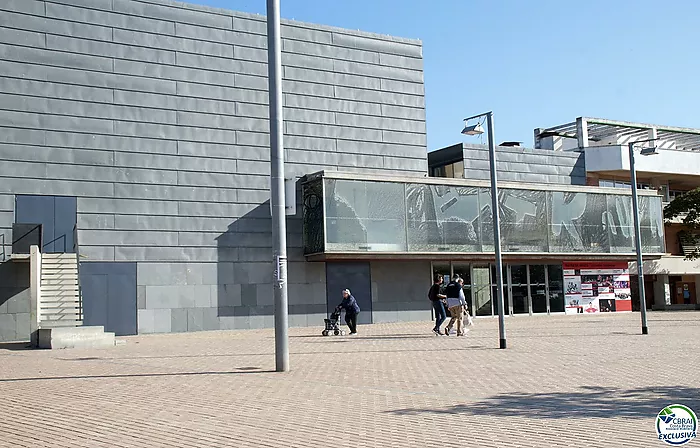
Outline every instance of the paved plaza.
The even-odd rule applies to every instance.
[[[700,313],[650,313],[650,336],[638,335],[639,313],[586,316],[515,317],[507,319],[509,350],[498,350],[497,320],[480,318],[466,338],[432,336],[429,323],[361,325],[359,337],[320,337],[321,327],[290,330],[292,373],[274,374],[274,336],[271,330],[155,335],[123,338],[127,344],[105,350],[28,351],[21,344],[0,346],[0,447],[476,447],[661,447],[654,429],[655,416],[666,404],[681,403],[700,411]],[[700,439],[687,445],[700,447]]]

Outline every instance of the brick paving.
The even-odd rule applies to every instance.
[[[507,319],[509,350],[498,350],[497,320],[480,318],[466,338],[438,337],[428,334],[430,323],[361,325],[359,337],[320,337],[321,327],[290,330],[292,373],[274,374],[274,342],[272,330],[216,332],[128,337],[125,345],[105,350],[27,351],[16,345],[0,345],[0,447],[423,447],[446,446],[469,447],[661,447],[654,429],[655,414],[665,405],[678,402],[700,411],[700,313],[650,313],[650,336],[638,336],[639,314],[517,317]],[[687,445],[700,447],[700,439]]]

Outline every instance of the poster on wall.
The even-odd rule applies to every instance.
[[[632,311],[629,269],[626,262],[564,262],[563,266],[566,289],[565,296],[566,306],[565,310],[567,314],[592,314],[604,312]]]
[[[565,312],[568,314],[577,314],[582,312],[582,305],[583,291],[580,276],[574,275],[564,275],[565,293]]]

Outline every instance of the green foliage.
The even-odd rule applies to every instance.
[[[678,234],[684,247],[695,246],[694,252],[686,253],[686,259],[691,260],[700,258],[700,238],[698,238],[698,232],[700,229],[700,188],[699,188],[686,193],[675,199],[664,208],[664,217],[667,222],[671,221],[675,221],[679,219],[684,227],[683,231]]]

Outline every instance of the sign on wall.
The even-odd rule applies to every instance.
[[[632,311],[629,268],[627,262],[564,262],[565,310],[567,314],[593,314],[603,312],[609,312]]]

